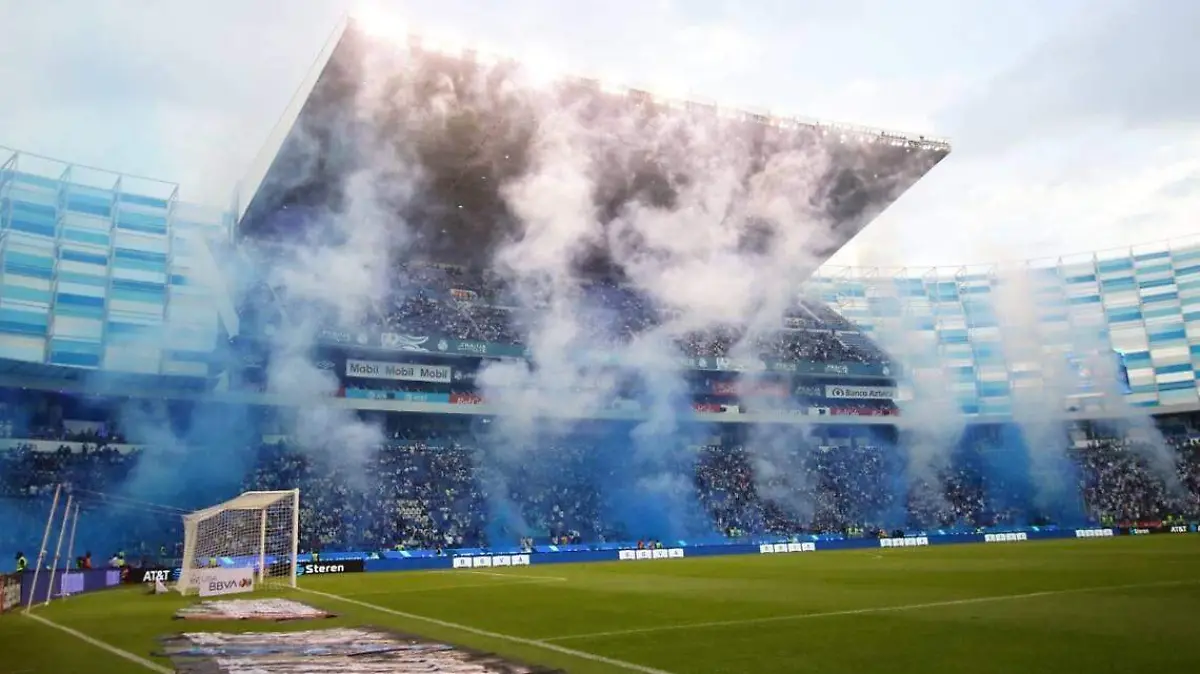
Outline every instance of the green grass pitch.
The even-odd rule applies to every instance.
[[[196,600],[146,594],[143,588],[112,590],[55,602],[34,614],[108,645],[149,659],[159,636],[185,631],[246,631],[304,629],[342,625],[373,625],[490,651],[579,673],[748,674],[752,672],[1021,673],[1080,673],[1195,674],[1200,671],[1200,535],[1108,539],[681,559],[577,565],[548,565],[506,570],[379,573],[307,578],[289,596],[340,614],[337,619],[288,623],[172,621],[173,611]],[[9,674],[130,674],[153,671],[37,620],[16,613],[0,617],[0,671]]]

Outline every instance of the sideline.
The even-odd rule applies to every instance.
[[[138,665],[142,668],[162,674],[174,674],[175,670],[156,663],[92,637],[80,631],[64,626],[31,612],[23,612],[24,616],[47,626],[65,633],[93,646]]]
[[[625,670],[645,674],[672,674],[667,671],[578,650],[539,640],[504,634],[426,616],[400,611],[339,595],[310,589],[297,587],[296,591],[316,595],[411,620],[422,622],[479,636],[534,647]]]
[[[542,638],[541,641],[550,643],[564,641],[698,629],[760,624],[811,619],[909,611],[1039,598],[1043,597],[1131,589],[1142,589],[1200,584],[1200,579],[1103,586],[1033,592],[1019,594],[990,596],[933,602],[811,613],[793,614],[744,619],[658,626],[556,636]]]

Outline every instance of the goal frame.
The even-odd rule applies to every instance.
[[[226,501],[183,516],[184,537],[180,576],[175,589],[182,595],[188,594],[190,586],[189,580],[198,567],[197,550],[198,527],[201,523],[224,512],[233,511],[259,511],[260,517],[257,569],[257,586],[262,587],[268,579],[267,549],[268,509],[284,500],[291,499],[290,535],[290,571],[285,584],[292,588],[296,587],[298,578],[300,489],[269,491],[248,491]]]

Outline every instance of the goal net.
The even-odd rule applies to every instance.
[[[247,492],[230,500],[184,516],[184,541],[181,574],[176,588],[182,594],[198,593],[199,572],[213,568],[252,568],[256,586],[296,587],[299,519],[299,489],[284,491],[261,491]]]

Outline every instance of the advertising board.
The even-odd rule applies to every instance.
[[[838,385],[826,385],[825,394],[828,399],[879,400],[895,400],[897,395],[896,387],[881,386]]]
[[[513,555],[495,555],[461,556],[453,557],[452,568],[457,569],[489,568],[519,566],[529,566],[531,562],[529,554],[515,554]]]
[[[254,591],[254,569],[247,567],[240,568],[209,568],[192,570],[180,581],[185,583],[188,593],[195,589],[201,597],[228,595]]]
[[[398,381],[406,381],[440,383],[450,383],[453,378],[453,371],[451,366],[408,363],[394,363],[388,362],[347,359],[345,366],[345,373],[346,377]]]
[[[639,549],[641,550],[627,549],[618,551],[618,560],[623,561],[647,560],[656,559],[676,559],[685,557],[685,552],[683,548],[675,548],[661,549]]]
[[[297,565],[297,571],[298,575],[325,575],[351,573],[360,573],[365,571],[365,562],[361,559],[352,559],[348,560],[344,560],[324,562],[310,562]]]
[[[131,567],[126,569],[123,578],[123,582],[129,584],[153,584],[156,582],[168,583],[179,579],[181,571],[179,568],[165,567],[149,567],[133,568]]]

